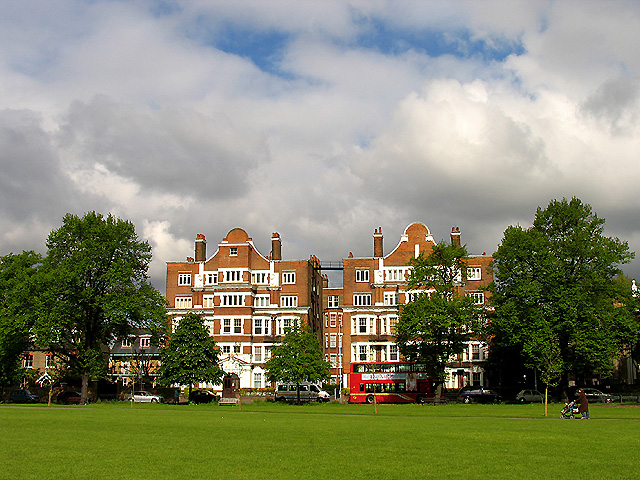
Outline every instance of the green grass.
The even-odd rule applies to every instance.
[[[558,419],[561,404],[550,405],[547,418],[541,405],[378,405],[376,415],[372,405],[346,405],[332,404],[295,406],[261,403],[233,407],[201,406],[137,405],[132,408],[125,402],[76,407],[0,407],[0,479],[170,479],[188,478],[263,479],[380,479],[447,478],[484,479],[640,479],[640,451],[637,447],[640,427],[640,408],[636,406],[590,405],[592,421],[564,420]]]

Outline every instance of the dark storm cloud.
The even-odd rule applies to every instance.
[[[29,111],[2,110],[0,114],[0,167],[2,171],[0,178],[0,195],[3,217],[23,222],[35,218],[46,219],[59,214],[64,204],[70,200],[70,183],[61,170],[60,161],[52,143],[50,135],[42,128],[40,115]]]
[[[247,175],[261,163],[268,160],[268,152],[263,140],[257,135],[234,127],[228,119],[221,115],[206,117],[191,110],[174,108],[158,109],[119,104],[105,97],[97,97],[89,103],[73,102],[66,123],[61,129],[60,144],[62,148],[72,151],[81,164],[88,168],[95,164],[101,164],[110,172],[136,183],[144,190],[185,195],[195,195],[199,198],[220,199],[239,197],[246,193],[249,187]]]

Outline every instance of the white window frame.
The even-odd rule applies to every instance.
[[[221,327],[220,331],[222,335],[231,335],[232,333],[232,318],[225,318],[221,319]]]
[[[296,282],[296,272],[294,271],[292,272],[282,272],[282,284],[295,284]]]
[[[356,306],[371,306],[371,297],[372,297],[370,293],[360,293],[358,294],[354,294],[353,297],[353,305]]]
[[[151,346],[150,341],[150,337],[141,337],[140,340],[140,347],[143,348],[148,348]]]
[[[266,318],[254,318],[252,322],[253,334],[256,335],[269,335],[269,327],[270,321]]]
[[[262,388],[262,373],[260,372],[254,372],[253,379],[253,388],[260,389]]]
[[[384,305],[387,306],[394,306],[398,304],[398,293],[396,292],[384,292]]]
[[[23,363],[24,368],[34,369],[33,364],[34,358],[32,354],[25,354],[24,358]]]
[[[296,295],[283,295],[280,297],[281,303],[281,307],[288,308],[294,308],[298,306],[298,296]]]
[[[262,363],[263,361],[262,346],[254,346],[253,349],[253,361],[256,363]]]
[[[357,282],[364,282],[368,283],[369,281],[369,270],[367,269],[356,269],[355,273],[356,281]]]
[[[337,348],[337,335],[338,334],[333,333],[329,334],[329,348]]]
[[[267,285],[268,283],[268,272],[252,272],[251,275],[251,283],[257,285]]]
[[[218,282],[218,274],[217,272],[215,273],[205,273],[205,284],[208,285],[216,285]]]
[[[233,334],[235,335],[239,335],[243,334],[243,329],[244,323],[242,318],[234,318],[233,321]]]
[[[215,300],[215,296],[213,295],[203,295],[203,308],[214,308]]]
[[[472,297],[474,305],[483,305],[485,302],[485,296],[483,292],[470,292],[466,295]]]
[[[290,328],[297,324],[298,320],[296,318],[282,317],[284,318],[279,318],[277,321],[278,335],[285,335]]]
[[[328,296],[328,300],[327,307],[330,308],[338,308],[339,306],[339,295],[330,295]]]
[[[242,283],[242,279],[243,275],[241,270],[224,270],[220,272],[222,275],[222,283]],[[220,283],[220,278],[219,281]]]
[[[407,269],[405,268],[386,268],[385,271],[385,277],[386,281],[391,282],[403,282],[405,281]]]
[[[192,282],[192,274],[190,273],[178,273],[178,285],[181,286],[190,286]]]
[[[175,308],[178,309],[188,309],[192,308],[192,297],[190,296],[176,296],[175,299]]]
[[[221,299],[220,306],[244,306],[244,294],[222,294]]]
[[[398,347],[397,344],[392,344],[390,345],[389,346],[389,361],[398,361],[399,357]]]
[[[238,247],[230,247],[229,254],[229,256],[238,256]]]
[[[254,307],[269,307],[270,305],[270,295],[258,295],[254,296]]]
[[[336,312],[332,312],[330,313],[329,314],[329,326],[335,328],[337,325],[337,314]]]
[[[330,358],[331,368],[338,368],[337,358],[338,358],[337,354],[332,354],[334,353],[330,354]]]
[[[468,267],[467,270],[467,281],[472,281],[481,280],[482,278],[482,268],[480,267]]]

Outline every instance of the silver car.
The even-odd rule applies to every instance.
[[[536,390],[521,390],[516,396],[516,401],[519,403],[544,402],[544,394],[543,394]]]
[[[133,394],[133,401],[139,403],[159,403],[163,401],[163,398],[157,395],[155,395],[146,391],[135,391]],[[125,396],[125,400],[131,401],[131,396],[132,395],[128,394]]]

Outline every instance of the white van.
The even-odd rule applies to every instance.
[[[309,382],[301,382],[298,384],[294,382],[276,382],[275,401],[283,401],[296,402],[298,397],[297,389],[299,385],[301,403],[302,402],[330,402],[330,395],[326,392],[322,390],[320,386]]]

